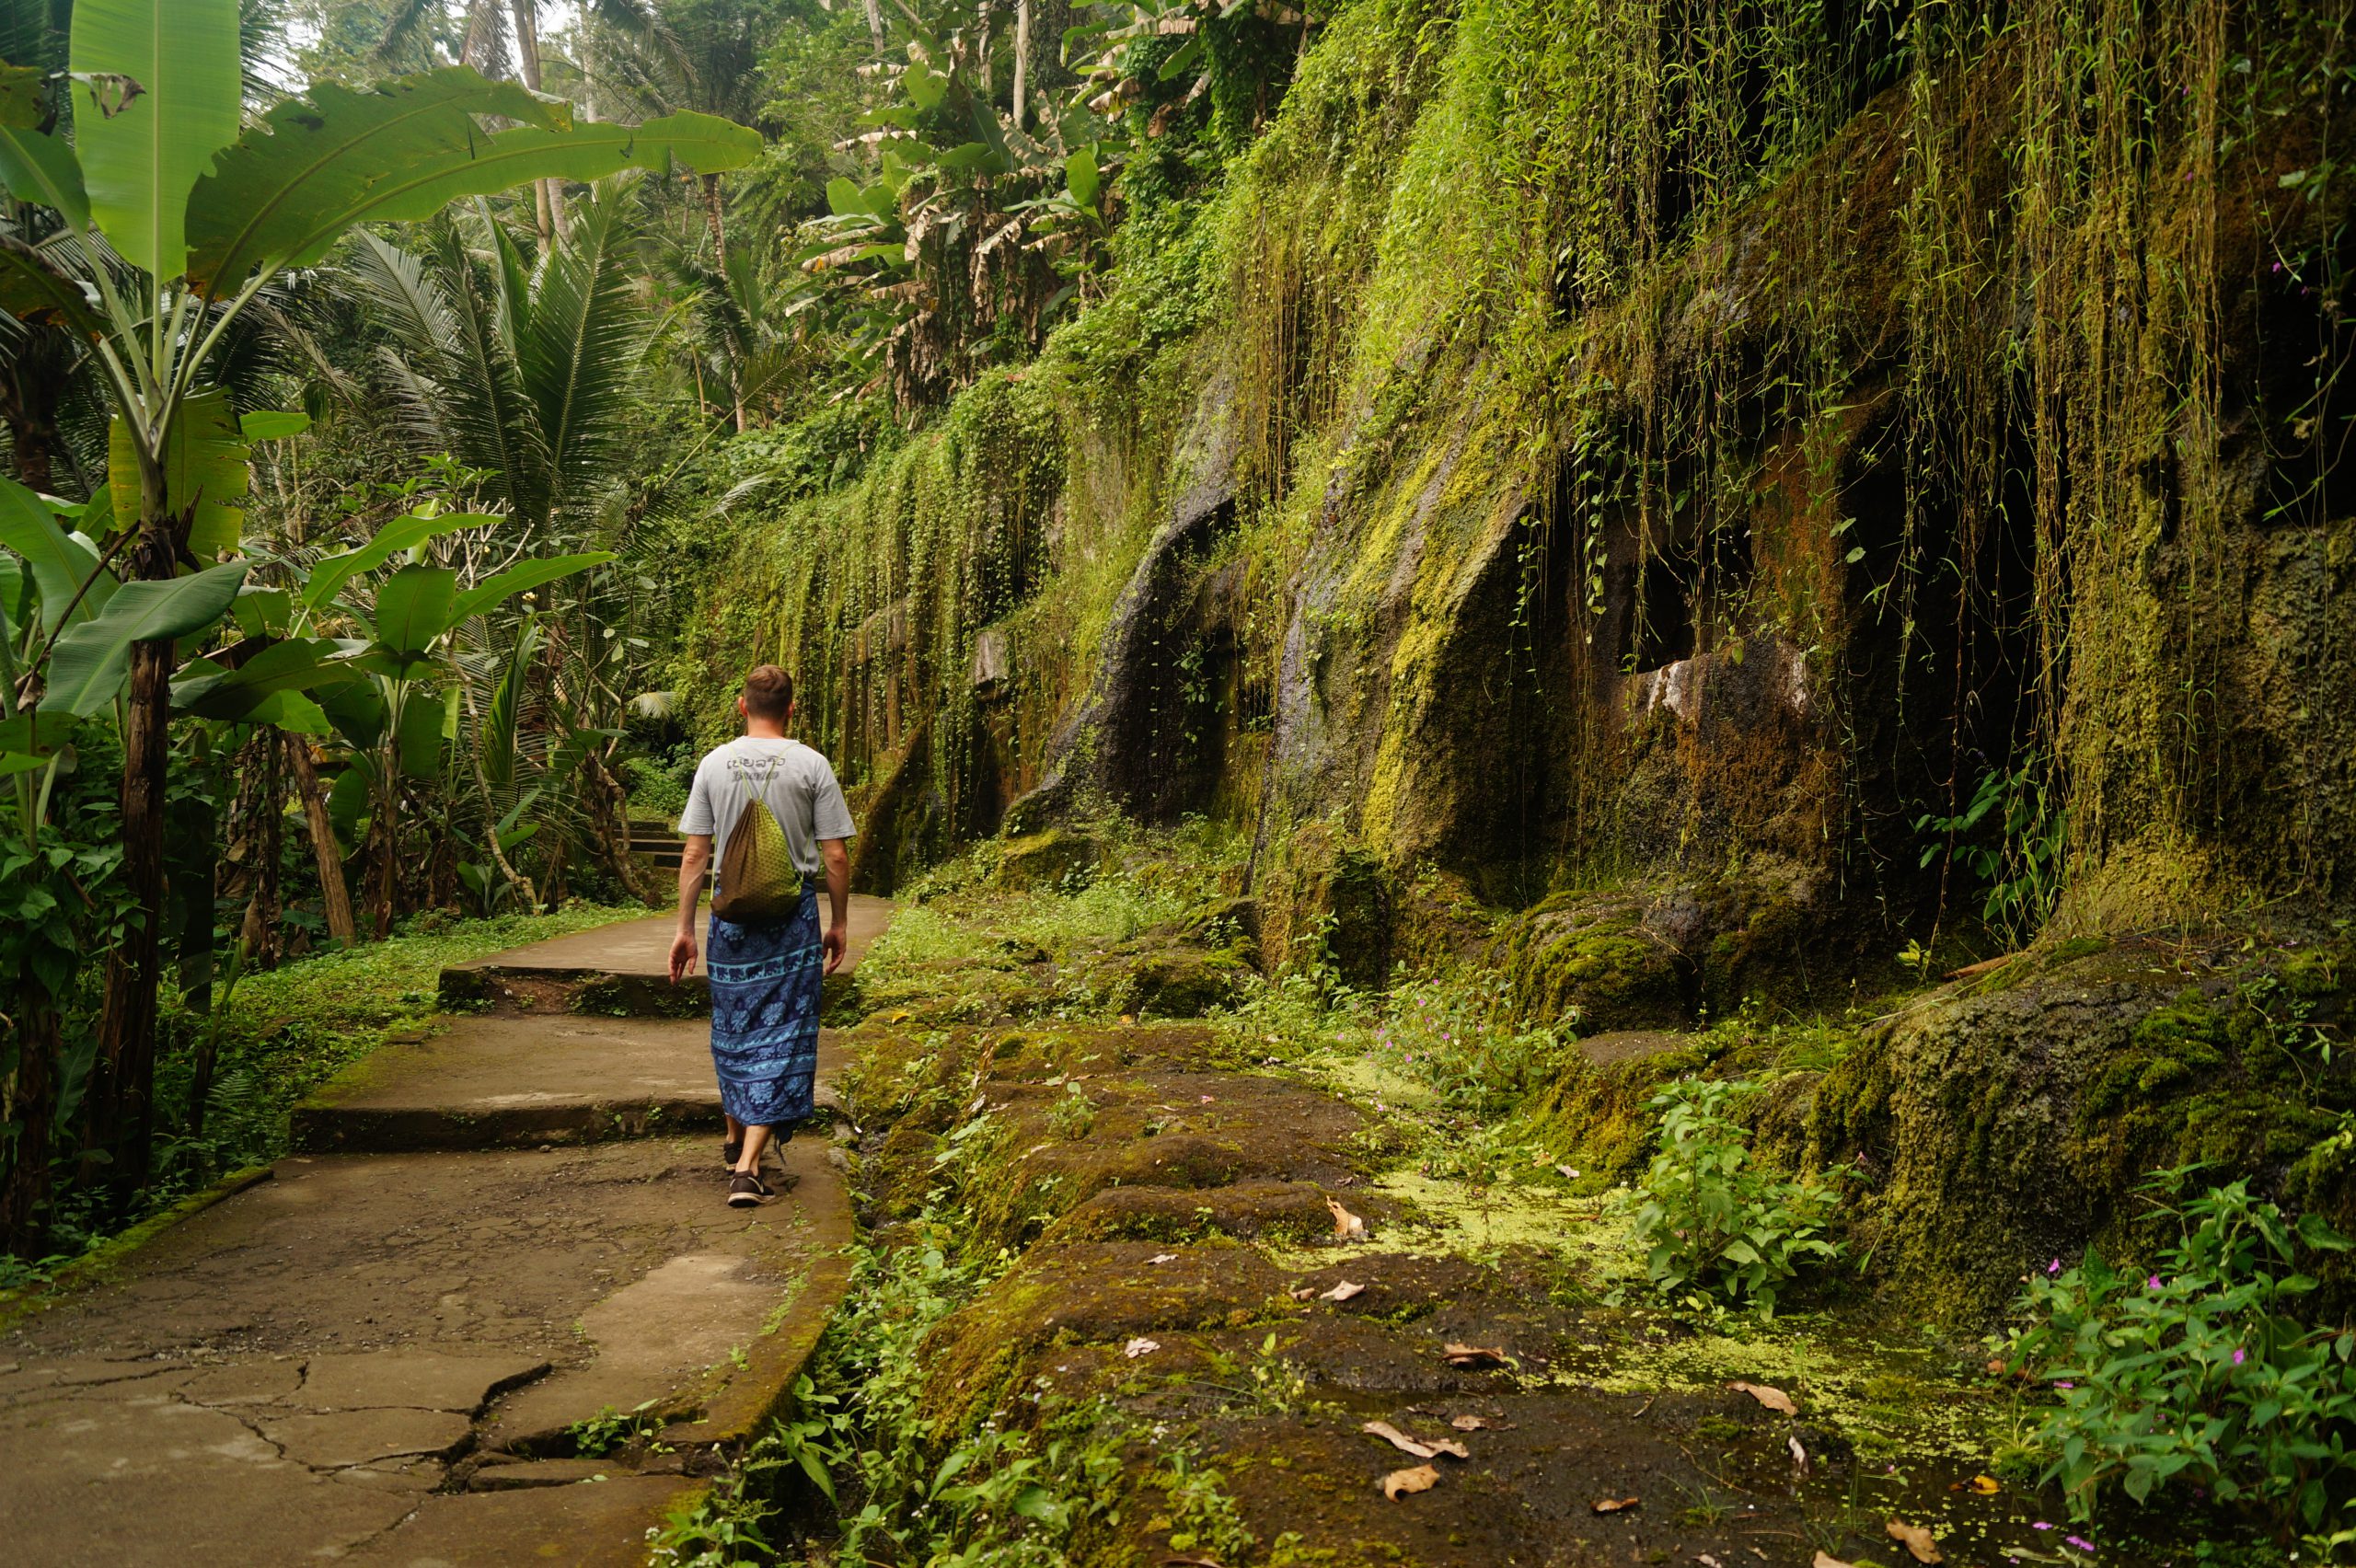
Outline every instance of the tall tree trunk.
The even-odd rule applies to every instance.
[[[229,847],[223,859],[222,902],[233,905],[241,898],[246,902],[239,940],[244,944],[248,966],[273,968],[278,960],[281,917],[281,869],[283,851],[285,784],[281,733],[263,726],[254,732],[240,760],[238,793],[232,811]]]
[[[542,69],[537,22],[537,0],[511,0],[519,74],[525,87],[536,93],[542,90]],[[552,238],[560,242],[567,236],[567,224],[561,181],[550,179],[536,181],[536,205],[540,236],[544,244]]]
[[[339,945],[347,948],[357,944],[357,930],[341,855],[329,815],[324,791],[306,740],[290,733],[284,736],[295,780],[296,791],[304,808],[322,891],[322,903],[331,939]]]
[[[1016,0],[1016,23],[1014,54],[1012,68],[1012,123],[1017,130],[1022,130],[1026,123],[1033,0]]]
[[[707,225],[715,246],[715,264],[723,287],[727,286],[727,248],[723,202],[722,198],[720,179],[718,174],[707,173],[700,176]],[[743,375],[740,369],[732,377],[734,429],[742,434],[748,426],[743,390]]]
[[[873,47],[879,52],[883,50],[884,42],[884,30],[880,0],[864,0],[864,11]]]
[[[163,834],[168,750],[169,682],[175,653],[169,639],[135,641],[131,649],[119,827],[124,847],[123,879],[135,912],[122,940],[109,959],[105,1003],[91,1093],[91,1145],[111,1157],[109,1183],[119,1198],[127,1198],[145,1184],[148,1172],[164,894]],[[155,567],[155,536],[136,551],[138,567]],[[166,571],[141,570],[132,574],[142,579],[167,575]]]
[[[0,1182],[0,1252],[27,1257],[39,1256],[45,1226],[40,1216],[48,1197],[51,1160],[51,1129],[58,1093],[57,1066],[62,1045],[59,1015],[48,997],[36,989],[38,982],[29,980],[14,1002],[18,1064],[6,1115],[19,1125],[12,1158]]]

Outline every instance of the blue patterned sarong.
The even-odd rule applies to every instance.
[[[723,1111],[740,1124],[785,1129],[812,1113],[824,962],[815,884],[806,882],[799,910],[780,922],[737,923],[714,916],[710,919],[705,954],[711,998],[711,1046]]]

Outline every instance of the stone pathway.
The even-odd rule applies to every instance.
[[[490,1009],[358,1064],[296,1113],[296,1152],[262,1179],[171,1228],[98,1280],[0,1335],[0,1505],[9,1562],[272,1565],[342,1559],[395,1568],[535,1562],[641,1563],[646,1530],[719,1468],[781,1400],[841,1292],[851,1217],[837,1156],[823,1136],[788,1145],[780,1198],[749,1216],[722,1203],[717,1102],[700,1022],[660,1016],[702,1005],[700,986],[673,992],[660,973],[671,922],[659,917],[517,950],[445,975],[445,991]],[[852,962],[889,917],[884,901],[855,898],[850,917]],[[583,1427],[638,1440],[585,1456]],[[822,1101],[834,1066],[830,1037],[822,1048]]]

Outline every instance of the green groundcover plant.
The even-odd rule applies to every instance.
[[[2316,1213],[2291,1219],[2239,1180],[2169,1210],[2181,1230],[2146,1274],[2119,1271],[2091,1249],[2074,1268],[2053,1259],[2029,1277],[2021,1303],[2028,1320],[2004,1346],[2008,1368],[2043,1381],[2060,1395],[2034,1435],[2049,1460],[2043,1481],[2060,1480],[2082,1519],[2114,1485],[2140,1504],[2165,1486],[2199,1487],[2223,1503],[2247,1503],[2315,1529],[2345,1505],[2356,1468],[2348,1442],[2356,1426],[2356,1332],[2303,1322],[2292,1309],[2318,1287],[2301,1262],[2351,1246]],[[2145,1190],[2173,1194],[2188,1172],[2175,1170],[2154,1178]]]
[[[1661,1116],[1660,1145],[1636,1193],[1633,1234],[1646,1251],[1647,1276],[1669,1297],[1746,1303],[1772,1315],[1779,1294],[1807,1267],[1838,1260],[1842,1246],[1823,1234],[1838,1193],[1832,1182],[1787,1177],[1752,1163],[1746,1131],[1734,1113],[1755,1087],[1743,1081],[1688,1080],[1669,1085],[1647,1102]]]

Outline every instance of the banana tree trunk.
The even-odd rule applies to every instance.
[[[120,944],[110,956],[105,1002],[90,1103],[92,1147],[110,1156],[108,1183],[121,1200],[144,1187],[148,1176],[164,893],[163,838],[173,643],[167,639],[134,642],[130,650],[130,681],[124,724],[124,760],[119,824],[124,847],[123,882],[134,912]],[[152,559],[136,559],[135,566],[154,566]],[[158,571],[140,571],[138,577],[163,575]],[[156,553],[143,545],[139,559]]]
[[[327,809],[326,797],[307,744],[299,736],[289,734],[284,737],[295,781],[296,791],[304,810],[322,892],[322,903],[331,939],[341,947],[352,947],[357,941],[356,924],[341,852]]]
[[[40,1256],[45,1226],[41,1217],[50,1185],[51,1134],[58,1088],[57,1066],[62,1045],[59,1016],[48,997],[37,989],[38,982],[29,981],[13,1004],[19,1059],[6,1115],[19,1125],[11,1159],[0,1182],[0,1252],[24,1257]]]

